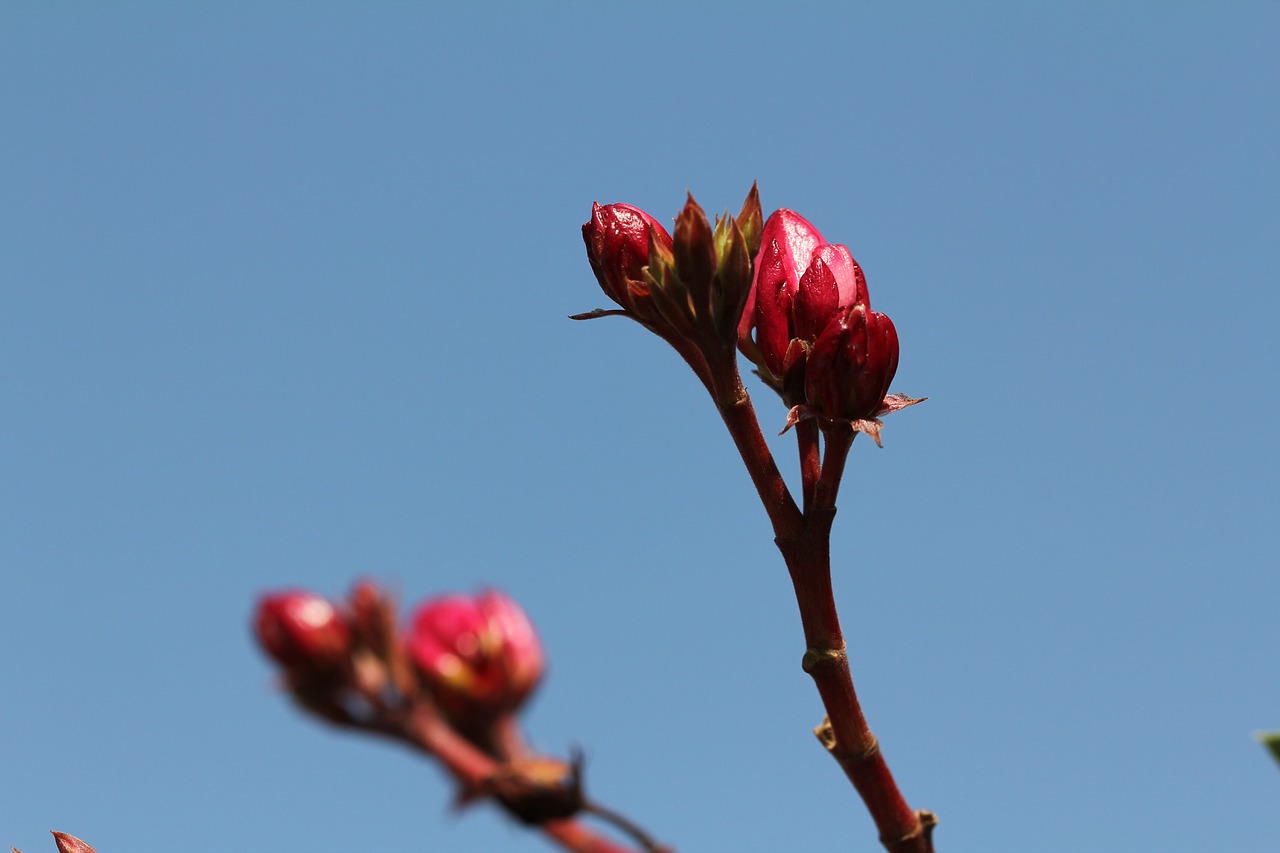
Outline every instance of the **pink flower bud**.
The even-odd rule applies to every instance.
[[[818,414],[828,418],[856,421],[873,419],[879,414],[898,364],[899,344],[895,328],[888,316],[871,311],[865,304],[857,304],[848,312],[832,320],[816,341],[808,359],[806,393],[809,406]]]
[[[54,836],[56,845],[60,853],[96,853],[95,849],[85,842],[73,836],[60,832],[54,831],[50,834]]]
[[[310,592],[293,590],[264,595],[259,601],[254,624],[257,639],[268,654],[287,669],[314,671],[336,669],[348,660],[352,646],[352,631],[345,616],[329,601]]]
[[[406,640],[408,655],[439,705],[456,718],[467,715],[495,716],[517,709],[538,684],[545,666],[542,648],[532,626],[522,609],[512,600],[498,591],[486,591],[477,596],[453,595],[434,599],[421,606],[414,615]]]
[[[826,243],[816,228],[796,212],[784,208],[774,212],[764,224],[756,260],[752,290],[738,327],[741,348],[772,376],[775,387],[784,386],[792,391],[783,397],[795,398],[803,384],[803,371],[809,348],[832,319],[857,304],[868,302],[864,276],[846,246]]]
[[[626,204],[601,205],[594,203],[591,220],[581,227],[589,261],[603,291],[615,302],[644,322],[652,322],[658,315],[642,271],[649,262],[650,234],[670,252],[673,240],[661,224],[639,208]]]

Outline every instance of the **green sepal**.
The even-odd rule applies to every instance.
[[[674,247],[675,269],[691,298],[696,313],[701,314],[709,308],[713,276],[716,269],[716,254],[711,226],[703,210],[689,193],[685,206],[676,219],[673,237]]]
[[[689,293],[677,272],[671,251],[656,239],[651,230],[649,263],[644,269],[645,280],[658,313],[676,332],[685,337],[691,337],[696,316],[691,306]]]
[[[712,295],[713,318],[717,332],[721,340],[730,343],[737,341],[739,323],[751,289],[753,276],[753,265],[747,242],[736,220],[732,217],[728,216],[718,222],[718,232],[717,249],[718,261],[715,284]]]
[[[745,240],[749,256],[754,259],[759,251],[762,237],[763,219],[757,184],[753,181],[753,185],[736,220]]]
[[[1256,735],[1257,740],[1265,746],[1271,753],[1277,762],[1280,762],[1280,731],[1272,731],[1270,732],[1261,732]]]

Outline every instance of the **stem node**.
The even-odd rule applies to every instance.
[[[830,662],[838,665],[843,661],[848,660],[845,646],[838,648],[808,648],[802,659],[802,668],[806,673],[811,674],[821,665],[825,662]]]

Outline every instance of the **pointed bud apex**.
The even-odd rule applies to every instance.
[[[1256,735],[1257,740],[1261,743],[1269,750],[1276,761],[1280,762],[1280,731],[1273,731],[1271,732],[1261,732]]]
[[[761,237],[763,226],[763,219],[757,184],[754,182],[737,218],[738,225],[746,242],[746,246],[749,256],[754,257],[758,254],[761,243]]]
[[[736,220],[729,216],[724,223],[723,238],[717,241],[718,262],[713,300],[714,320],[721,340],[731,345],[737,337],[739,325],[752,285],[752,258],[745,238]]]
[[[398,636],[398,604],[394,596],[381,588],[373,580],[361,579],[353,588],[348,597],[351,619],[360,644],[385,666],[385,671],[401,694],[411,693],[415,681]],[[362,665],[361,658],[356,658],[357,671],[363,670],[367,673],[369,669],[367,662]]]
[[[53,831],[54,839],[60,853],[96,853],[93,847],[80,839],[64,833]]]
[[[348,661],[352,646],[352,631],[344,615],[328,600],[309,592],[294,590],[265,595],[260,599],[254,622],[257,639],[266,652],[287,669],[302,672],[331,671],[342,667]]]
[[[514,601],[497,591],[486,591],[475,597],[456,595],[430,600],[416,611],[406,638],[406,651],[418,674],[442,708],[457,720],[466,717],[493,717],[516,710],[539,683],[544,667],[542,647],[526,615]]]
[[[796,338],[815,342],[818,336],[836,314],[839,303],[839,292],[834,274],[821,258],[816,258],[800,280],[793,312],[792,330]]]
[[[396,647],[397,607],[394,598],[385,592],[371,579],[361,579],[353,586],[348,598],[352,626],[362,645],[369,649],[376,656],[385,660]]]
[[[675,222],[674,251],[676,272],[690,294],[695,312],[700,314],[708,309],[710,297],[711,283],[715,271],[716,261],[712,229],[703,211],[690,194],[685,205]]]

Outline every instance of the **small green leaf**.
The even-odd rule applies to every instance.
[[[1276,760],[1280,763],[1280,731],[1272,731],[1270,732],[1259,732],[1255,736],[1271,753]]]

